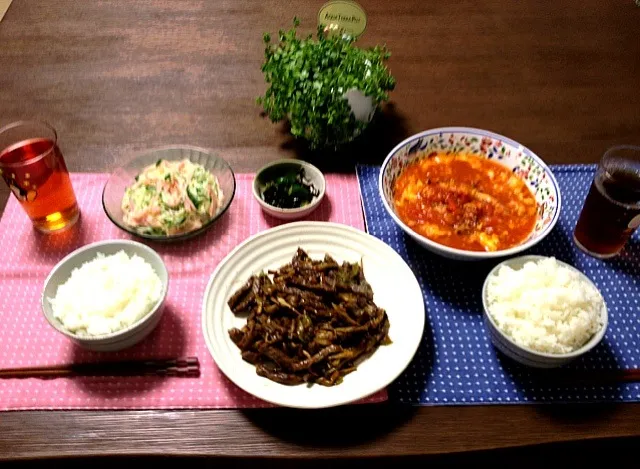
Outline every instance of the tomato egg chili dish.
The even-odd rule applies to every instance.
[[[456,153],[434,152],[409,164],[396,179],[393,189],[393,195],[396,211],[402,221],[413,230],[435,242],[454,248],[470,251],[494,251],[507,249],[520,244],[528,238],[534,227],[537,217],[537,205],[534,196],[525,183],[507,168],[491,160],[467,153]]]

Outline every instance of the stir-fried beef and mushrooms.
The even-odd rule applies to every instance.
[[[230,337],[240,349],[244,360],[256,366],[257,374],[283,384],[316,383],[327,386],[339,384],[345,375],[355,370],[360,361],[370,355],[381,345],[390,344],[387,313],[373,302],[373,292],[364,275],[360,264],[344,262],[340,265],[327,254],[323,260],[313,260],[302,249],[298,249],[291,262],[275,271],[252,276],[247,283],[232,295],[227,304],[235,314],[248,314],[247,324],[241,329],[234,328],[229,331]]]

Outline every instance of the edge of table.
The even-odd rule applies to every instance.
[[[69,457],[134,456],[182,456],[288,458],[304,459],[321,458],[356,458],[437,455],[506,448],[520,448],[534,445],[629,437],[640,437],[640,406],[633,404],[532,405],[412,407],[386,403],[343,407],[314,411],[304,411],[289,409],[215,410],[30,411],[0,413],[0,460],[15,460]]]

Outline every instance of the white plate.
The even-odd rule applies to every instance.
[[[418,347],[423,333],[425,318],[424,302],[418,282],[409,267],[393,249],[378,239],[358,230],[344,225],[320,222],[295,222],[264,231],[250,238],[235,248],[218,266],[210,278],[203,300],[203,331],[208,348],[218,366],[227,377],[242,389],[265,401],[284,406],[300,408],[324,408],[348,403],[366,397],[386,387],[408,366]],[[268,269],[275,269],[290,262],[299,246],[315,259],[321,259],[327,253],[337,261],[362,262],[365,276],[373,290],[375,303],[386,310],[390,323],[389,335],[393,344],[382,346],[355,371],[347,375],[341,384],[331,387],[304,384],[292,386],[279,384],[257,375],[254,366],[242,360],[240,351],[230,338],[228,332],[233,327],[242,328],[247,318],[237,318],[226,304],[229,297],[253,275]]]

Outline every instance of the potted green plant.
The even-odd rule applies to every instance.
[[[292,29],[279,32],[279,41],[273,44],[268,33],[264,35],[265,49],[265,61],[262,68],[268,87],[264,95],[256,100],[273,123],[288,119],[291,135],[307,140],[311,148],[337,147],[352,140],[365,129],[377,108],[388,99],[388,92],[395,88],[395,80],[384,63],[391,55],[383,45],[367,49],[359,48],[354,45],[355,38],[347,35],[327,35],[320,25],[316,39],[311,35],[305,38],[298,38],[296,32],[299,22],[295,17]]]

